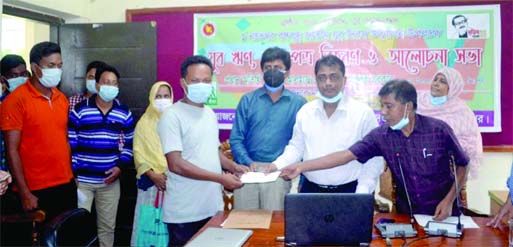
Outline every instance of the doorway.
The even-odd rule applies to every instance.
[[[50,24],[43,22],[22,17],[6,14],[2,14],[2,52],[1,50],[2,57],[8,54],[14,54],[22,56],[26,63],[29,64],[29,56],[30,50],[33,45],[43,41],[48,41],[50,38]],[[28,70],[31,67],[27,66]]]

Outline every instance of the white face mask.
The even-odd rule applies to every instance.
[[[95,94],[97,93],[96,86],[96,81],[93,79],[89,80],[86,80],[86,87],[87,91],[91,93],[91,94]]]
[[[161,113],[163,112],[173,104],[171,100],[169,99],[163,98],[165,99],[155,99],[153,103],[153,105],[156,110]]]
[[[187,85],[188,92],[187,93],[187,98],[193,102],[198,104],[202,104],[206,102],[212,93],[213,86],[209,83],[199,82],[200,83],[196,83]]]
[[[44,87],[49,88],[56,87],[59,83],[61,79],[62,73],[62,69],[58,68],[44,68],[46,69],[41,69],[43,75],[42,76],[39,80]]]

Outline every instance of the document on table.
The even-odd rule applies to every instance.
[[[475,228],[479,228],[479,227],[473,220],[470,216],[461,215],[461,219],[460,219],[464,229]],[[426,226],[428,221],[434,221],[433,219],[433,215],[418,214],[414,214],[414,216],[418,224],[424,227]],[[448,223],[452,223],[457,224],[458,220],[458,216],[452,216],[440,222]]]
[[[222,225],[223,228],[248,229],[269,229],[272,217],[272,211],[268,210],[232,210],[229,215],[225,221]]]
[[[264,183],[276,181],[280,174],[280,171],[270,173],[266,174],[262,172],[250,172],[244,173],[241,177],[241,182],[244,183]]]

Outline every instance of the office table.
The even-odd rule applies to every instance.
[[[508,231],[490,228],[485,226],[489,218],[483,218],[477,217],[473,220],[481,227],[478,229],[464,229],[464,236],[460,239],[456,239],[444,237],[432,237],[420,240],[413,243],[408,246],[453,246],[470,247],[474,246],[479,247],[508,246]],[[284,211],[274,211],[271,223],[270,229],[253,229],[253,234],[243,247],[284,246],[284,242],[276,241],[276,237],[284,236]],[[228,217],[229,211],[224,211],[217,214],[194,236],[196,236],[209,227],[220,227],[220,224]],[[382,217],[395,219],[399,223],[405,223],[409,222],[409,216],[397,214],[383,214],[379,213],[374,216],[374,221]],[[385,239],[381,238],[376,228],[373,226],[373,239],[370,246],[386,246]],[[426,236],[421,226],[415,225],[418,235],[417,237],[406,239],[407,243],[421,237]],[[402,239],[392,239],[392,246],[403,246],[404,240]]]
[[[509,192],[505,190],[491,190],[489,191],[490,203],[490,215],[496,215],[504,204],[508,196]]]

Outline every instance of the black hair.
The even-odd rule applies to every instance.
[[[456,18],[461,18],[462,16],[465,20],[466,22],[467,20],[467,18],[463,15],[457,15],[453,17],[451,23],[452,21],[452,25],[455,26],[455,22],[454,24]]]
[[[35,63],[39,65],[40,60],[44,57],[50,56],[52,54],[57,53],[61,54],[61,49],[59,45],[55,43],[46,41],[37,44],[33,46],[30,52],[30,63]]]
[[[338,65],[339,69],[343,76],[344,74],[345,76],[345,67],[344,63],[341,59],[334,55],[326,55],[328,56],[324,56],[316,62],[315,67],[315,74],[317,74],[320,69],[321,66],[325,66],[330,67],[337,65]]]
[[[184,78],[187,76],[187,70],[189,66],[196,64],[204,64],[210,67],[211,71],[212,74],[213,72],[213,67],[211,61],[207,57],[200,55],[193,55],[195,56],[190,56],[188,57],[182,62],[181,67],[181,77]]]
[[[418,109],[417,108],[417,93],[415,87],[411,83],[406,80],[394,79],[395,80],[388,81],[380,90],[378,94],[381,97],[392,94],[394,94],[394,99],[404,104],[412,101],[414,110]]]
[[[277,47],[273,47],[266,49],[262,55],[260,63],[262,71],[264,68],[264,63],[269,62],[277,60],[281,60],[284,64],[286,68],[287,71],[289,71],[291,66],[291,62],[290,53],[287,51],[281,48]]]
[[[98,83],[100,79],[102,74],[105,72],[111,72],[115,74],[118,80],[119,80],[120,76],[119,72],[114,67],[107,64],[104,65],[104,66],[97,68],[95,75],[95,79],[97,83]]]
[[[1,75],[5,76],[5,75],[9,73],[10,70],[17,67],[21,65],[25,65],[26,67],[26,63],[24,60],[21,56],[12,54],[7,54],[9,55],[5,55],[0,61],[1,67]]]
[[[103,67],[107,65],[105,62],[101,61],[93,61],[88,64],[86,69],[86,73],[90,71],[90,70],[94,68],[95,69],[100,69],[98,68]]]

